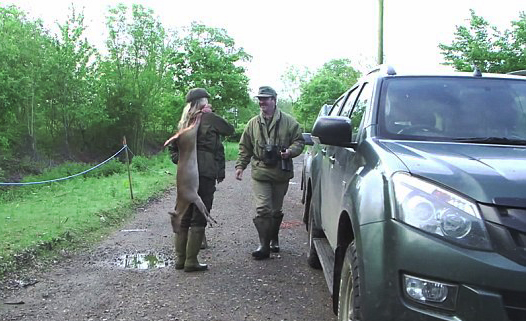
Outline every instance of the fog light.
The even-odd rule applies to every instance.
[[[438,307],[454,311],[458,287],[455,285],[419,278],[407,275],[404,275],[404,293],[407,298],[422,304]]]

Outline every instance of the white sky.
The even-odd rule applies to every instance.
[[[363,67],[376,64],[378,23],[377,18],[378,0],[268,0],[264,1],[242,0],[134,0],[75,0],[6,0],[1,5],[14,4],[34,17],[42,18],[49,27],[56,21],[64,23],[69,12],[68,7],[72,2],[78,10],[84,8],[85,23],[88,27],[88,37],[92,43],[100,43],[105,37],[105,18],[108,6],[122,2],[129,6],[133,3],[139,3],[154,10],[166,29],[189,25],[193,20],[212,27],[224,28],[236,42],[236,46],[242,47],[254,57],[248,67],[247,74],[251,80],[250,87],[254,92],[260,85],[270,85],[276,88],[279,96],[281,86],[280,77],[289,65],[306,66],[313,70],[320,67],[332,58],[349,58],[357,69],[364,71]],[[526,11],[526,0],[440,0],[384,0],[384,62],[400,66],[414,66],[426,68],[436,68],[443,61],[438,48],[439,43],[451,43],[456,25],[467,25],[471,9],[501,30],[511,28],[511,20],[519,20],[519,12]]]

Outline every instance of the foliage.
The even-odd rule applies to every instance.
[[[149,161],[147,157],[143,156],[136,156],[134,157],[133,157],[131,165],[133,170],[139,172],[145,172],[149,170],[148,166]]]
[[[441,50],[445,60],[445,65],[453,66],[457,71],[473,71],[473,64],[480,68],[481,71],[487,72],[504,73],[512,71],[526,69],[526,13],[520,13],[519,20],[512,22],[513,29],[500,32],[495,26],[491,26],[483,17],[477,16],[473,10],[470,10],[471,15],[468,27],[464,26],[456,26],[455,38],[450,45],[444,44],[438,44]]]
[[[297,104],[294,108],[294,112],[299,121],[304,126],[304,130],[309,131],[313,124],[317,116],[319,111],[323,104],[332,104],[337,98],[354,84],[360,76],[360,72],[356,71],[351,65],[351,61],[347,59],[336,59],[328,62],[321,67],[313,76],[310,80],[302,84],[301,89],[301,94]]]
[[[98,162],[122,146],[123,137],[127,138],[127,144],[136,155],[145,155],[158,152],[164,139],[173,133],[185,103],[184,96],[191,87],[203,86],[211,93],[214,110],[234,124],[245,122],[256,113],[257,107],[248,96],[248,81],[243,64],[251,59],[250,55],[237,46],[226,30],[195,23],[176,32],[168,33],[152,10],[137,4],[128,7],[123,4],[108,8],[106,50],[104,56],[85,39],[84,13],[76,11],[73,3],[66,21],[57,23],[59,33],[52,36],[39,20],[33,21],[15,6],[0,7],[0,131],[0,166],[8,178],[16,178],[12,173],[24,172],[12,165],[15,160],[28,156],[39,163],[61,163],[65,160],[71,161]]]

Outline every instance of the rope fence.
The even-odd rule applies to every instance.
[[[76,174],[61,178],[36,182],[13,183],[11,182],[8,183],[0,182],[0,186],[24,186],[31,185],[42,184],[61,181],[73,178],[87,173],[94,170],[108,162],[114,158],[120,153],[124,150],[129,150],[128,146],[125,143],[124,146],[117,152],[106,160],[91,168]]]

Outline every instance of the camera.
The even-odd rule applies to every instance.
[[[281,162],[281,170],[289,172],[292,171],[293,167],[292,158],[283,159],[282,157]],[[285,152],[286,151],[286,147],[282,147],[281,152]]]
[[[278,147],[277,145],[266,144],[264,147],[263,159],[262,160],[265,165],[269,166],[273,166],[277,165],[279,158],[280,158],[278,154]]]

